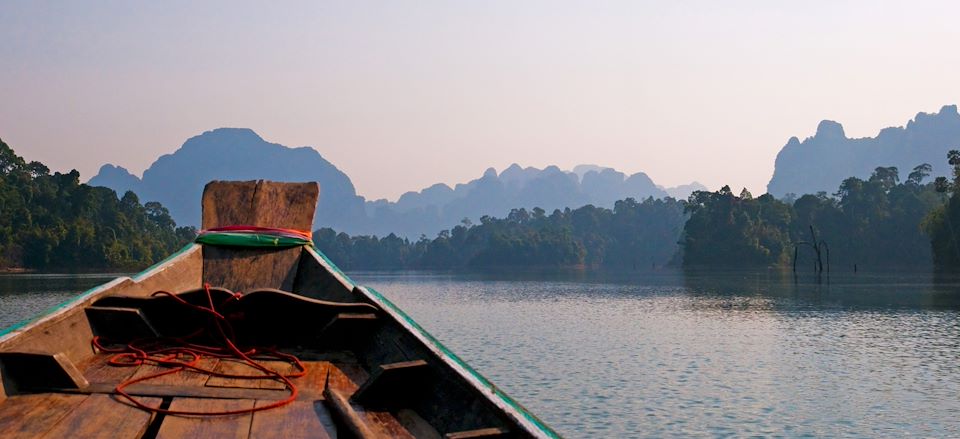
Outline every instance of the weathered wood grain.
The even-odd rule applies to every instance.
[[[358,381],[363,383],[367,378],[367,374],[362,369],[355,365],[346,365],[343,369],[337,365],[329,368],[327,386],[324,393],[325,402],[332,412],[355,436],[363,438],[379,438],[383,437],[404,438],[411,438],[415,437],[390,413],[385,411],[369,410],[359,404],[350,402],[351,395],[359,388]]]
[[[131,376],[138,370],[139,366],[131,366],[127,367],[115,366],[108,364],[109,359],[115,354],[100,354],[89,358],[84,364],[79,366],[89,383],[106,383],[115,385],[127,379]]]
[[[325,388],[327,379],[328,369],[332,365],[328,362],[324,361],[302,361],[307,370],[306,376],[293,379],[294,384],[297,385],[301,392],[305,392],[322,394]]]
[[[115,397],[103,394],[93,394],[88,397],[44,435],[44,438],[54,439],[74,437],[112,439],[117,438],[139,438],[147,428],[154,415],[119,400]],[[158,406],[162,400],[158,398],[145,398],[141,401],[152,406]]]
[[[249,413],[230,416],[192,416],[166,415],[156,437],[160,439],[203,438],[248,438],[253,416]],[[170,410],[206,412],[240,410],[253,408],[254,400],[226,399],[176,398],[171,402]]]
[[[232,378],[216,376],[211,376],[206,382],[206,386],[215,387],[247,388],[256,389],[273,389],[278,390],[286,388],[286,385],[281,381],[273,379],[254,379]],[[219,362],[214,370],[218,373],[233,375],[260,376],[267,376],[268,374],[241,361],[237,360],[228,360],[224,359]],[[263,366],[285,375],[294,373],[296,369],[293,365],[287,362],[276,360],[257,360],[257,362]]]
[[[203,263],[201,245],[195,245],[173,263],[156,267],[147,276],[134,278],[134,282],[122,290],[117,290],[115,294],[120,295],[141,297],[150,295],[159,290],[163,290],[174,293],[202,287],[202,273]]]
[[[320,401],[296,401],[288,405],[278,408],[254,413],[250,433],[250,438],[268,438],[301,439],[313,438],[320,439],[337,437],[336,428],[329,412]],[[262,406],[269,403],[269,401],[257,401],[256,406]]]
[[[298,371],[294,365],[288,362],[282,361],[272,361],[260,361],[261,364],[273,370],[285,375],[293,374]],[[260,380],[257,384],[260,389],[285,389],[286,387],[285,383],[277,380],[271,380]],[[295,377],[290,380],[296,382]]]
[[[291,291],[308,297],[329,300],[347,302],[356,302],[360,299],[359,295],[355,294],[352,286],[346,285],[318,261],[310,251],[303,249],[299,260],[297,272]]]
[[[414,411],[409,409],[401,409],[396,414],[397,420],[414,436],[418,439],[441,439],[441,436],[436,429]]]
[[[0,437],[7,439],[22,438],[35,438],[43,435],[53,427],[86,399],[88,395],[49,393],[42,394],[20,395],[8,397],[0,406]]]
[[[333,363],[328,369],[327,387],[332,387],[344,394],[351,395],[359,388],[360,384],[364,382],[369,378],[369,374],[363,368],[356,364],[350,363]]]
[[[204,270],[203,281],[211,285],[230,289],[236,292],[245,292],[263,288],[275,288],[290,291],[296,275],[297,261],[301,249],[297,247],[282,249],[264,248],[239,248],[217,247],[208,245],[203,247],[204,261]]]
[[[202,225],[203,229],[236,225],[248,225],[266,227],[276,227],[300,230],[311,230],[320,188],[315,182],[303,183],[288,183],[259,180],[257,181],[212,181],[205,186],[202,199]]]
[[[315,183],[281,183],[261,181],[233,182],[215,181],[207,184],[203,196],[203,229],[236,225],[286,228],[307,231],[311,230],[320,187]],[[284,249],[256,249],[204,246],[204,282],[238,291],[248,291],[258,288],[277,288],[289,291],[293,289],[301,249],[297,247]]]
[[[161,376],[141,382],[142,384],[159,385],[198,386],[203,386],[210,376],[210,375],[190,369],[185,369],[178,372]],[[167,367],[148,364],[140,366],[136,372],[129,378],[132,380],[172,369]],[[197,366],[208,370],[212,370],[216,368],[219,361],[217,358],[204,357],[199,361]],[[187,357],[182,360],[186,361]]]

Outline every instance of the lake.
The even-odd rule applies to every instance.
[[[809,274],[798,278],[782,272],[661,272],[641,273],[540,272],[503,274],[383,273],[353,273],[351,277],[384,293],[468,362],[566,437],[805,436],[960,436],[960,278],[939,278],[923,273],[846,274],[819,279]],[[76,293],[111,278],[103,275],[1,275],[0,280],[0,326],[5,327],[63,301]]]

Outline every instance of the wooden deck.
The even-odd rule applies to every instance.
[[[306,361],[307,375],[292,380],[300,390],[297,400],[284,407],[240,415],[197,417],[155,414],[139,409],[114,393],[115,386],[122,381],[158,371],[158,366],[118,367],[105,364],[110,355],[99,354],[80,367],[89,384],[86,389],[51,393],[13,395],[0,402],[0,438],[51,438],[74,437],[133,438],[231,437],[238,438],[338,438],[338,424],[351,432],[346,436],[383,434],[394,437],[413,437],[408,428],[418,432],[425,426],[415,418],[409,419],[391,414],[366,411],[350,402],[350,397],[368,377],[364,370],[348,359],[349,355],[332,355],[338,359]],[[147,404],[178,410],[203,411],[220,411],[249,408],[286,398],[290,394],[280,383],[270,380],[245,380],[221,378],[190,371],[185,371],[129,386],[127,390]],[[232,360],[205,359],[203,366],[226,372],[250,373],[250,368],[240,370]],[[272,367],[280,367],[278,363],[264,362]],[[435,432],[426,436],[440,437]],[[329,397],[338,401],[324,401]]]

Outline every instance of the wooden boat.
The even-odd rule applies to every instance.
[[[425,437],[429,438],[558,437],[556,433],[452,353],[389,300],[371,288],[357,285],[313,246],[287,242],[290,236],[238,233],[215,234],[203,243],[193,243],[137,275],[119,278],[92,289],[41,316],[0,333],[0,437],[107,437],[111,438],[228,437]],[[235,225],[310,230],[319,190],[316,184],[253,182],[212,182],[204,189],[202,226],[209,230]],[[258,247],[250,247],[229,239],[253,240]]]

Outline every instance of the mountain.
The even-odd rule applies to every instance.
[[[144,201],[160,201],[167,208],[178,225],[200,225],[200,199],[204,185],[211,180],[243,180],[266,179],[277,181],[318,181],[321,187],[316,223],[344,230],[357,222],[365,221],[363,198],[358,196],[350,179],[311,147],[290,148],[282,145],[267,142],[250,129],[220,128],[190,138],[174,153],[161,156],[144,173],[142,179],[132,175],[124,168],[107,164],[88,182],[92,186],[103,186],[113,189],[122,195],[126,190],[133,190]]]
[[[790,138],[776,158],[774,174],[766,190],[774,196],[781,197],[788,193],[803,194],[825,191],[829,193],[836,192],[843,179],[852,176],[867,178],[876,167],[896,166],[903,178],[917,165],[925,163],[932,165],[934,176],[947,175],[950,171],[946,158],[947,151],[960,148],[960,117],[956,105],[943,106],[939,113],[920,113],[904,127],[892,127],[881,130],[876,137],[853,139],[847,137],[841,124],[826,119],[820,123],[814,136],[801,141],[795,137]]]
[[[388,233],[415,238],[421,234],[431,236],[444,229],[448,229],[466,219],[473,223],[485,216],[503,217],[515,208],[543,208],[548,214],[555,209],[574,208],[590,204],[600,207],[612,208],[617,200],[631,197],[640,200],[650,197],[661,198],[669,195],[642,172],[628,176],[613,169],[590,165],[577,166],[571,173],[552,165],[542,169],[514,164],[499,173],[493,168],[488,168],[480,178],[450,187],[444,184],[437,184],[417,192],[406,192],[395,203],[384,200],[371,201],[366,204],[370,227],[367,232],[383,236]]]
[[[122,194],[130,189],[145,201],[158,201],[168,208],[175,221],[182,225],[198,225],[200,221],[200,199],[203,186],[210,180],[240,180],[267,179],[279,181],[319,181],[321,188],[315,227],[328,227],[351,234],[396,235],[415,239],[422,235],[433,236],[460,223],[465,218],[472,222],[479,222],[483,216],[504,217],[511,209],[540,207],[550,213],[555,209],[576,208],[589,204],[611,209],[617,200],[632,197],[639,201],[648,197],[663,198],[670,192],[684,199],[698,184],[669,189],[660,188],[643,172],[627,175],[611,168],[592,165],[579,165],[571,173],[552,165],[542,169],[514,164],[500,172],[490,167],[480,178],[451,187],[445,184],[436,184],[420,190],[405,193],[395,202],[385,200],[367,201],[357,194],[350,178],[310,147],[291,148],[266,141],[250,129],[220,128],[189,139],[175,152],[160,157],[139,177],[116,165],[106,163],[88,183],[92,186],[105,186]]]
[[[675,187],[666,188],[660,187],[671,197],[680,200],[686,200],[694,191],[705,191],[709,188],[698,182],[694,182],[684,185],[679,185]]]

